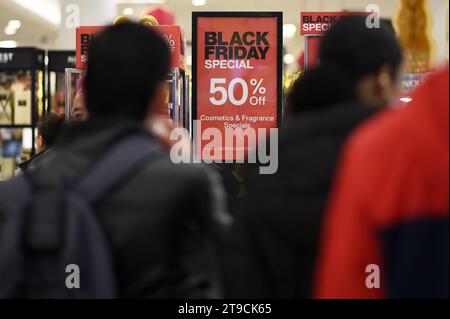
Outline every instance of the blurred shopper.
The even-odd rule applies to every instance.
[[[345,149],[326,216],[316,277],[316,298],[448,298],[449,294],[449,92],[449,72],[448,68],[432,76],[412,96],[413,100],[405,110],[387,112],[376,117],[357,130]]]
[[[37,124],[37,130],[38,132],[36,141],[37,149],[37,154],[33,157],[27,161],[19,164],[21,170],[31,169],[43,161],[47,156],[50,152],[55,141],[64,124],[64,120],[59,116],[53,113],[48,113],[40,119]]]
[[[227,271],[225,279],[229,297],[306,298],[312,295],[312,280],[323,209],[328,195],[337,157],[348,134],[360,123],[388,103],[396,96],[399,85],[402,63],[402,53],[391,26],[383,21],[378,29],[367,29],[364,17],[348,16],[340,20],[323,38],[319,54],[320,64],[317,68],[307,71],[294,85],[288,101],[291,115],[287,120],[287,128],[280,134],[279,149],[279,169],[275,175],[258,175],[258,171],[250,169],[247,174],[247,199],[242,212],[237,218],[235,230],[231,233],[229,250],[226,254]]]
[[[5,208],[24,203],[26,192],[19,196],[11,184],[0,189],[1,210],[0,227],[0,277],[0,295],[15,292],[19,297],[24,290],[27,296],[48,297],[61,296],[90,297],[95,296],[105,298],[118,297],[181,298],[220,297],[215,250],[215,239],[223,224],[220,201],[216,199],[220,193],[215,176],[203,166],[172,164],[168,153],[143,126],[165,106],[165,81],[169,68],[169,52],[164,40],[152,29],[138,24],[125,23],[106,28],[91,41],[84,87],[86,107],[89,114],[88,121],[73,121],[53,151],[52,160],[40,166],[31,177],[35,186],[41,192],[33,196],[33,204],[40,203],[40,207],[34,206],[30,225],[23,245],[32,249],[44,249],[48,256],[62,258],[73,253],[83,265],[78,265],[81,276],[81,289],[67,289],[64,285],[67,268],[54,268],[54,259],[45,259],[46,266],[33,269],[31,261],[40,262],[39,255],[26,256],[25,275],[34,280],[23,282],[20,291],[4,288],[12,283],[5,273],[17,274],[1,262],[1,256],[20,256],[21,251],[11,253],[11,243],[16,245],[17,239],[2,242],[2,235],[16,236],[7,222],[14,219]],[[52,280],[50,288],[35,275],[41,270]],[[65,229],[58,232],[55,225],[62,226],[60,215],[54,213],[54,206],[64,213]],[[55,192],[64,197],[65,210],[61,208],[59,199],[54,197]],[[66,249],[56,255],[47,253],[59,247]],[[96,221],[90,216],[98,216],[101,232],[97,231]],[[62,233],[65,241],[54,243],[60,237],[53,235]],[[35,228],[44,222],[46,228]],[[16,180],[16,185],[25,182]],[[17,206],[15,212],[21,212]]]

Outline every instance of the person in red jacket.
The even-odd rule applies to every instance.
[[[448,298],[449,282],[449,88],[449,66],[435,73],[413,95],[413,100],[405,109],[385,112],[371,119],[360,127],[349,140],[340,162],[340,167],[335,178],[333,191],[329,201],[322,232],[319,256],[315,278],[315,298]]]

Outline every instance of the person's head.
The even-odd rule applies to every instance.
[[[83,121],[87,120],[89,115],[87,110],[86,107],[85,98],[83,90],[79,90],[76,94],[73,100],[73,102],[71,110],[71,119],[75,121]]]
[[[37,124],[37,129],[38,131],[36,143],[38,152],[40,152],[44,149],[52,146],[64,122],[63,118],[53,113],[48,113],[40,119]]]
[[[308,70],[295,83],[289,97],[289,107],[294,113],[304,110],[322,108],[349,101],[355,101],[363,105],[371,107],[383,106],[396,96],[400,88],[401,73],[403,64],[403,56],[401,48],[394,31],[389,22],[382,20],[379,28],[367,28],[366,23],[366,17],[359,15],[350,15],[341,18],[323,37],[320,44],[318,66]]]
[[[123,23],[108,27],[94,37],[90,45],[84,87],[86,106],[90,118],[105,117],[120,117],[142,122],[149,116],[160,111],[164,105],[166,93],[165,82],[169,69],[169,50],[164,40],[156,31],[149,27],[133,23]]]

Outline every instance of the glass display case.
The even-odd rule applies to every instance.
[[[65,69],[68,68],[75,68],[75,51],[48,51],[47,56],[48,56],[47,75],[47,94],[48,96],[46,108],[46,112],[50,112],[55,113],[60,116],[65,116],[65,96],[66,92]]]
[[[43,114],[45,97],[44,86],[44,75],[45,71],[44,58],[44,51],[34,48],[0,48],[0,180],[4,180],[9,178],[13,175],[17,168],[19,163],[28,159],[35,154],[35,130],[38,117]]]
[[[172,68],[169,73],[167,82],[169,87],[168,102],[168,114],[169,118],[173,121],[175,125],[183,127],[190,131],[190,115],[189,86],[190,82],[188,77],[183,69],[177,68]]]

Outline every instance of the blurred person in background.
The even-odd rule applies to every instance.
[[[326,211],[317,271],[315,297],[322,298],[449,298],[449,292],[449,71],[448,67],[434,74],[412,95],[412,100],[406,109],[386,111],[370,120],[357,130],[346,145],[334,184],[330,202]]]
[[[27,161],[19,164],[19,168],[23,171],[28,169],[32,169],[41,162],[45,159],[51,150],[53,145],[57,139],[58,135],[61,131],[64,124],[64,119],[57,115],[53,113],[47,113],[38,121],[37,126],[37,137],[36,142],[37,150],[37,154]]]
[[[17,79],[13,82],[11,86],[11,90],[16,91],[18,91],[31,90],[32,82],[31,73],[28,71],[22,71],[17,75]]]
[[[73,100],[73,103],[70,116],[72,120],[77,121],[84,121],[88,119],[89,114],[86,108],[84,92],[83,89],[79,89],[81,90],[78,90]]]
[[[215,246],[218,235],[227,221],[220,198],[221,190],[214,173],[201,165],[173,164],[168,153],[159,143],[158,139],[144,127],[165,108],[166,80],[169,69],[169,52],[165,42],[155,31],[146,26],[130,23],[123,23],[106,28],[93,39],[90,45],[86,75],[84,81],[84,98],[89,116],[87,120],[70,122],[53,151],[51,159],[38,167],[32,176],[34,184],[48,193],[52,190],[60,191],[83,180],[88,180],[88,186],[102,185],[125,166],[135,163],[140,164],[121,179],[119,183],[109,187],[105,195],[94,203],[100,226],[111,249],[114,273],[117,278],[118,297],[131,298],[212,298],[221,296]],[[125,152],[116,146],[131,140],[145,141],[147,147],[154,150],[151,157],[134,162],[130,160],[142,153],[142,148],[134,147]],[[2,222],[6,226],[8,213],[1,210],[6,205],[0,205],[0,236],[2,232]],[[92,268],[104,266],[99,273],[110,272],[110,265],[96,263],[93,255]],[[89,193],[80,191],[77,196],[86,197],[85,201],[90,204]],[[100,287],[117,286],[112,282],[99,282]],[[103,291],[100,296],[116,296],[114,291]],[[97,168],[98,162],[109,164],[91,172],[92,167]],[[90,271],[81,269],[81,278],[85,278]],[[112,151],[115,165],[107,162]],[[100,242],[94,242],[89,244],[94,249],[99,246]],[[92,180],[99,172],[104,173],[97,180]],[[102,238],[102,234],[97,233],[95,238]],[[7,185],[0,192],[8,190]],[[16,193],[12,187],[11,196]],[[117,164],[117,156],[122,157]],[[68,291],[62,287],[63,294]],[[109,254],[103,250],[102,255]]]
[[[400,84],[402,65],[402,52],[391,25],[382,20],[380,28],[368,29],[363,16],[347,16],[338,21],[322,38],[319,54],[320,64],[316,68],[308,70],[297,80],[288,99],[289,114],[286,127],[280,134],[279,147],[279,169],[274,175],[258,175],[258,171],[248,168],[246,179],[247,183],[247,198],[240,213],[236,216],[236,224],[230,235],[229,246],[225,254],[227,294],[231,297],[288,298],[306,298],[312,296],[312,281],[321,221],[336,163],[342,146],[350,132],[360,123],[374,114],[396,97]]]

